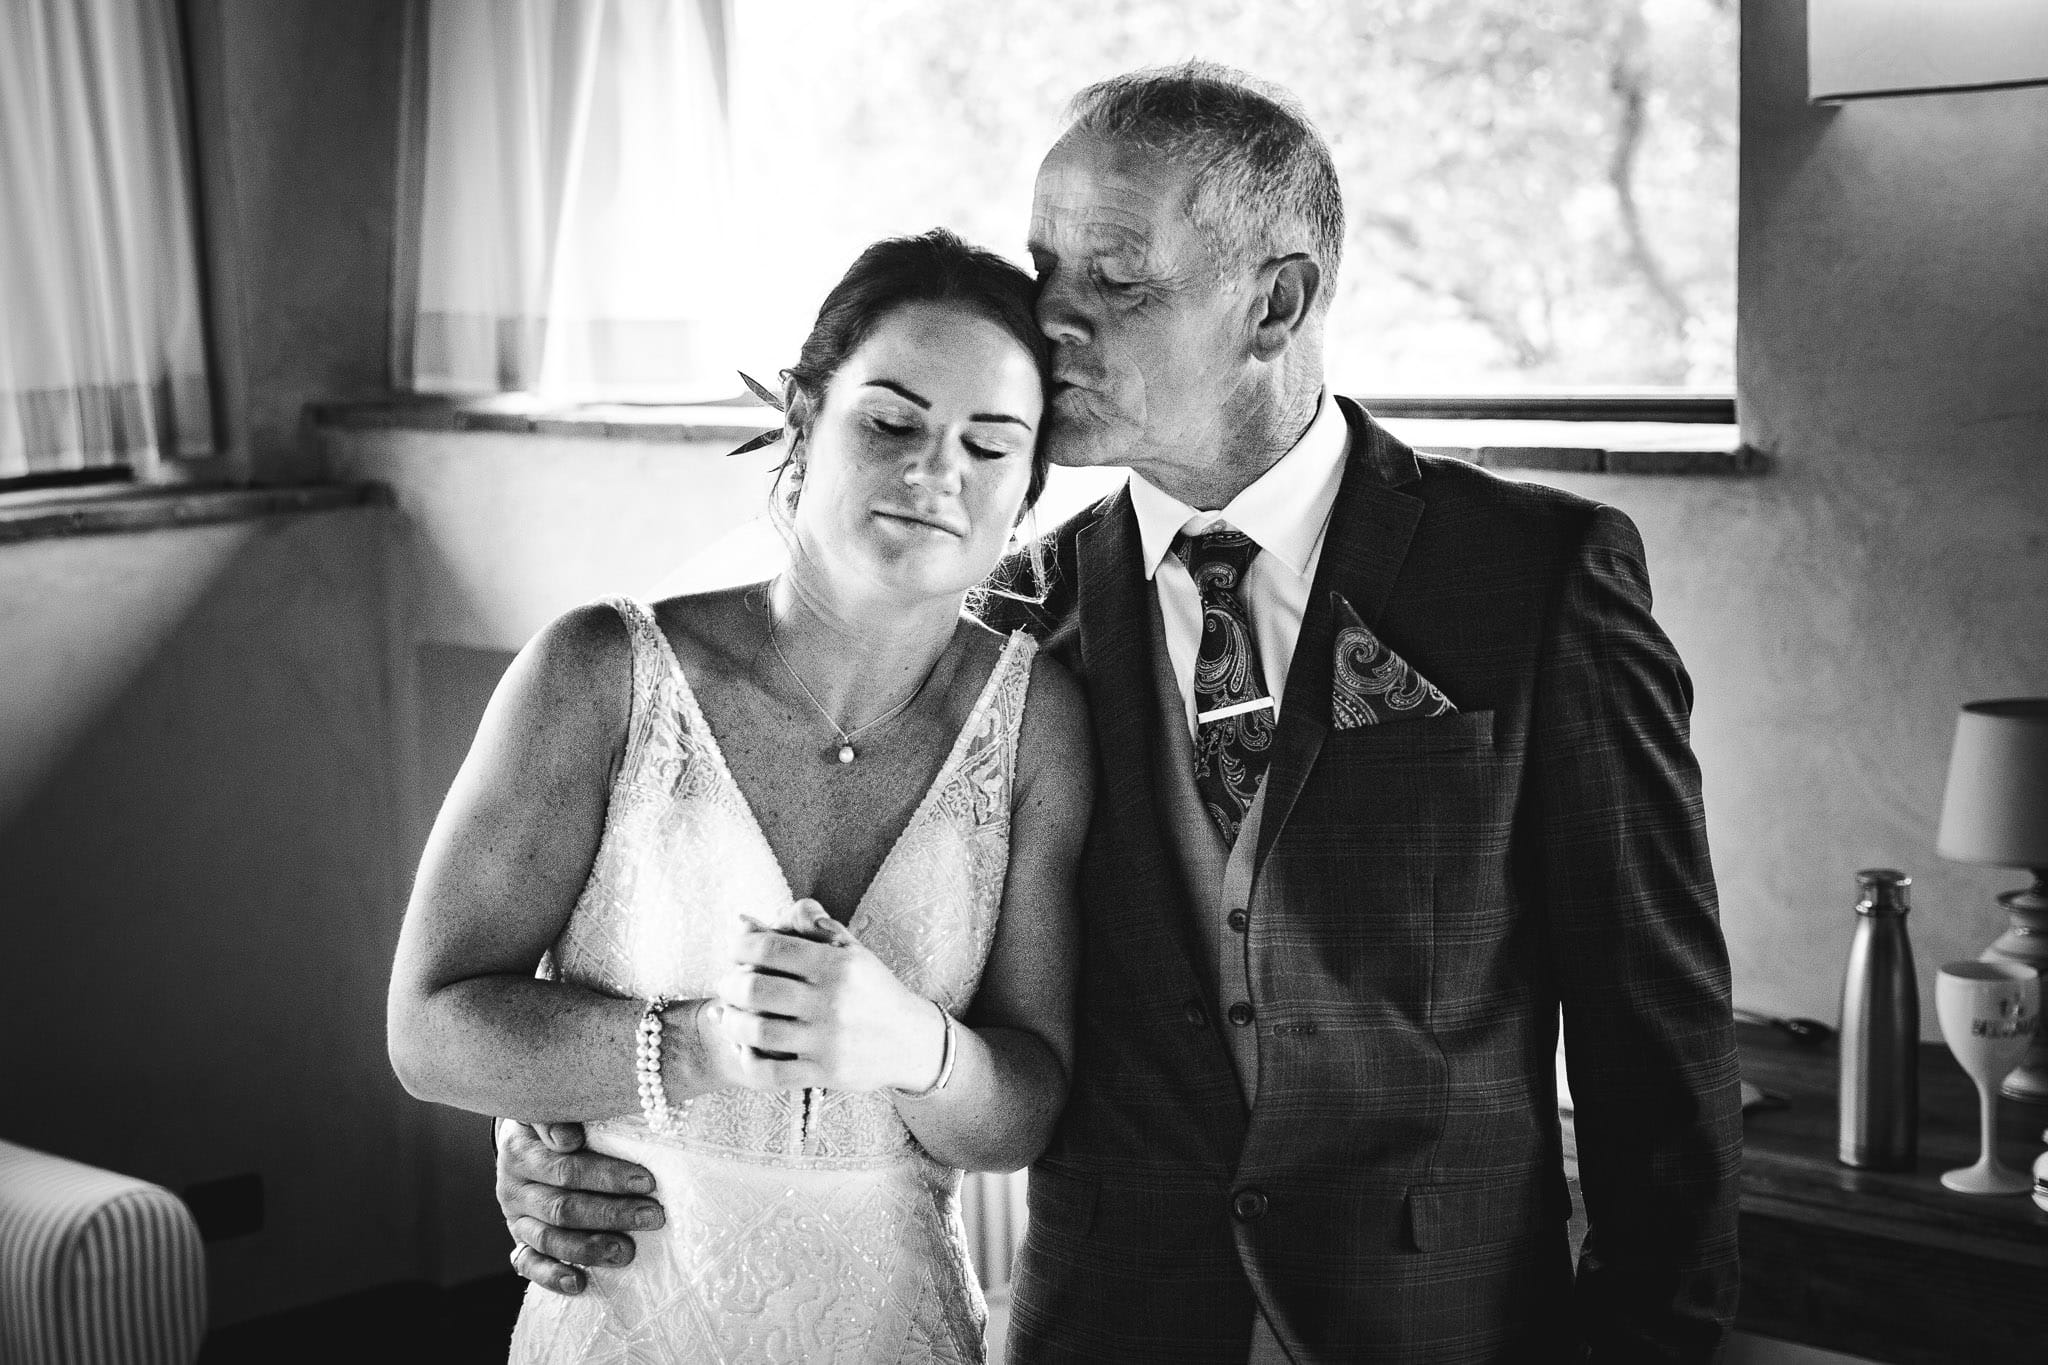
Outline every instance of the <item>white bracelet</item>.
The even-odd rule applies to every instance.
[[[899,1088],[897,1092],[909,1098],[926,1098],[947,1087],[953,1072],[957,1056],[956,1025],[952,1014],[934,1000],[934,1005],[943,1020],[943,1034],[941,1062],[936,1079],[922,1090],[906,1090]]]
[[[657,996],[647,1002],[637,1026],[635,1072],[641,1109],[650,1130],[661,1135],[671,1134],[675,1128],[676,1116],[669,1107],[662,1079],[662,1015],[676,1001],[664,996]]]

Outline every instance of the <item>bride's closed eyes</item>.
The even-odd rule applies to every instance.
[[[870,426],[886,435],[897,436],[910,435],[918,430],[919,425],[914,419],[900,418],[892,418],[878,414],[869,414],[868,421]]]
[[[888,438],[908,438],[922,435],[925,423],[922,413],[876,410],[864,413],[864,420],[871,429]],[[1003,437],[984,437],[963,438],[962,444],[969,452],[982,459],[1000,460],[1023,452],[1028,448]]]

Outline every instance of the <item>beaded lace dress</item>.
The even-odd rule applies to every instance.
[[[765,1093],[733,1088],[678,1104],[676,1132],[657,1136],[638,1114],[589,1125],[589,1146],[650,1168],[668,1219],[662,1231],[636,1234],[637,1256],[629,1267],[592,1269],[581,1296],[529,1288],[512,1342],[512,1362],[617,1362],[621,1365],[982,1362],[986,1308],[969,1259],[958,1202],[960,1174],[930,1158],[901,1121],[887,1093],[814,1090]],[[620,997],[706,997],[725,967],[713,959],[746,913],[767,924],[787,924],[793,897],[783,872],[725,762],[667,640],[644,605],[614,599],[632,640],[632,696],[627,743],[589,879],[540,974]],[[911,989],[959,1016],[974,995],[992,939],[1007,868],[1012,774],[1034,643],[1020,632],[1011,637],[943,766],[859,902],[848,926]]]

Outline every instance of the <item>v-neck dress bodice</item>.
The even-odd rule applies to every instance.
[[[514,1362],[980,1362],[986,1310],[969,1262],[958,1206],[959,1173],[932,1160],[901,1120],[887,1092],[729,1090],[680,1103],[674,1132],[656,1135],[638,1113],[589,1125],[589,1146],[649,1167],[668,1218],[664,1230],[637,1234],[633,1265],[592,1269],[584,1294],[570,1298],[530,1289],[512,1342]],[[782,868],[729,768],[668,640],[645,605],[614,598],[632,641],[632,691],[626,744],[588,881],[539,974],[623,998],[705,997],[727,968],[719,957],[745,914],[771,926],[791,923],[793,895]],[[862,895],[848,926],[910,989],[959,1016],[974,996],[992,940],[1005,881],[1016,748],[1035,644],[1020,632],[1009,639],[941,769]]]

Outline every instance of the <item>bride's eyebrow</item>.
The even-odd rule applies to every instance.
[[[923,409],[928,410],[933,406],[929,400],[897,382],[887,379],[873,379],[865,382],[864,387],[879,387],[893,392]]]
[[[864,382],[863,387],[878,387],[894,393],[927,411],[932,407],[931,402],[898,382],[887,379],[873,379]],[[979,422],[1008,423],[1017,425],[1028,431],[1032,430],[1032,424],[1018,416],[1002,413],[973,413],[968,420]]]

